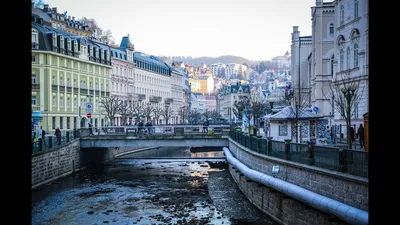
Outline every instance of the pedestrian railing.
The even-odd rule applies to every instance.
[[[36,154],[54,149],[58,148],[65,145],[78,138],[79,136],[78,130],[74,130],[70,131],[65,131],[61,132],[61,137],[59,138],[52,134],[47,134],[44,139],[39,139],[32,141],[32,154]]]
[[[356,150],[342,149],[336,147],[322,146],[311,144],[290,143],[290,141],[285,142],[273,140],[270,138],[264,138],[261,136],[250,136],[240,131],[236,131],[232,130],[230,133],[230,138],[237,142],[241,145],[253,151],[270,156],[295,162],[327,169],[341,172],[363,177],[368,178],[368,163],[369,161],[368,152]]]
[[[207,127],[200,125],[160,125],[148,127],[146,126],[141,126],[133,125],[131,126],[112,126],[100,128],[83,128],[79,129],[79,133],[81,137],[92,136],[105,136],[109,135],[130,136],[136,136],[140,137],[151,136],[168,136],[197,135],[224,135],[228,136],[230,129],[229,125],[211,125]]]

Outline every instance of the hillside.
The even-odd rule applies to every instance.
[[[193,58],[189,56],[189,57],[176,56],[162,57],[167,63],[171,63],[173,61],[182,61],[186,64],[195,65],[200,65],[204,63],[208,65],[215,63],[222,63],[226,64],[233,63],[245,64],[250,65],[251,61],[245,58],[239,56],[225,55],[224,56],[216,57],[203,57]]]

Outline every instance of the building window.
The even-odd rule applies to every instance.
[[[67,129],[70,129],[70,117],[67,117]]]
[[[60,117],[60,129],[63,129],[63,117]]]
[[[346,53],[346,69],[350,69],[350,47],[348,47]]]
[[[52,117],[52,129],[55,129],[56,123],[56,117]]]
[[[36,75],[34,74],[32,74],[32,84],[36,84]]]
[[[67,108],[70,108],[70,97],[67,97]]]
[[[354,67],[358,67],[358,44],[354,44]]]
[[[332,34],[330,35],[334,34],[334,25],[332,22],[329,27],[329,34]]]
[[[101,89],[103,92],[103,83],[101,83]]]
[[[54,56],[52,56],[52,65],[57,65],[57,58]]]
[[[97,81],[96,84],[95,89],[98,90],[99,88]]]
[[[36,106],[36,96],[32,96],[31,102],[32,106]]]
[[[52,104],[55,108],[56,104],[56,97],[54,94],[52,100]]]
[[[334,55],[332,55],[331,60],[331,73],[332,77],[334,73],[334,66],[333,68],[334,64]]]
[[[59,103],[60,107],[63,107],[63,96],[61,96],[60,99],[60,105]]]
[[[358,0],[355,0],[354,3],[354,18],[358,18]]]
[[[92,82],[90,80],[89,84],[89,88],[92,89]]]
[[[342,48],[340,51],[340,71],[343,71],[344,59],[344,52]]]
[[[60,77],[60,85],[64,86],[63,79],[63,77]]]
[[[67,78],[67,86],[70,87],[70,78]]]
[[[55,76],[52,76],[52,85],[56,85],[56,81]]]
[[[340,24],[343,25],[344,23],[344,5],[342,4],[340,8]]]
[[[78,63],[76,62],[74,62],[74,69],[77,70],[78,68]]]
[[[74,108],[77,108],[77,97],[75,95],[74,100]]]
[[[73,82],[74,87],[77,87],[77,83],[75,78],[74,80],[74,84]]]
[[[32,56],[32,63],[36,63],[36,56]]]

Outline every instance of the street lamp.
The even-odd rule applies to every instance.
[[[353,83],[352,85],[351,85],[347,87],[343,86],[341,89],[341,91],[343,94],[346,100],[347,104],[346,111],[347,118],[346,124],[347,122],[347,141],[350,149],[352,149],[351,134],[351,128],[350,130],[351,124],[351,102],[353,98],[355,93],[356,87]]]

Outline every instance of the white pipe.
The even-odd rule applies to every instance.
[[[298,186],[268,175],[249,168],[238,160],[233,156],[228,148],[224,147],[223,146],[223,150],[227,159],[229,163],[235,167],[242,173],[247,177],[252,180],[263,184],[289,196],[293,198],[303,202],[319,210],[327,213],[332,214],[346,222],[353,224],[360,225],[364,225],[368,224],[368,212],[362,210],[313,192]]]

